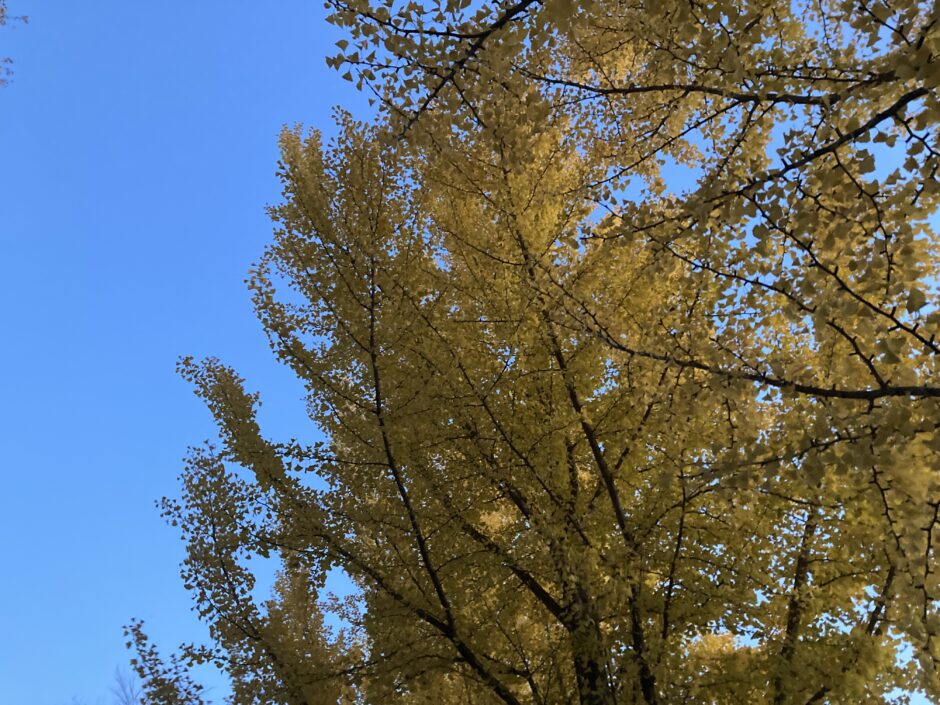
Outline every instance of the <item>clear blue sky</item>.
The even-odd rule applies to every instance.
[[[238,367],[265,396],[264,414],[273,428],[303,434],[302,390],[271,359],[242,280],[271,234],[263,206],[278,199],[276,138],[282,124],[298,122],[330,128],[330,107],[339,103],[363,115],[365,100],[323,63],[338,36],[325,22],[318,0],[208,0],[147,3],[124,0],[8,0],[11,15],[29,15],[29,24],[0,28],[0,54],[15,58],[13,83],[0,90],[0,242],[2,246],[0,378],[0,478],[0,536],[4,552],[0,565],[0,704],[5,705],[66,705],[72,697],[105,702],[114,667],[127,660],[120,628],[133,616],[145,619],[154,638],[165,650],[203,635],[176,573],[182,551],[176,532],[163,524],[152,502],[163,494],[174,494],[185,448],[213,434],[209,415],[173,371],[177,355],[217,355]]]

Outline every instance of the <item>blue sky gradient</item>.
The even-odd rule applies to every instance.
[[[29,23],[0,28],[0,54],[14,57],[15,76],[0,92],[0,241],[3,255],[0,435],[5,453],[0,465],[0,537],[4,550],[0,596],[5,634],[0,643],[0,704],[66,705],[73,697],[106,703],[114,669],[128,660],[120,629],[132,616],[144,619],[153,638],[165,650],[204,636],[177,575],[182,548],[175,531],[161,521],[153,500],[175,492],[185,448],[213,435],[212,419],[173,369],[178,355],[217,355],[244,373],[251,388],[264,390],[262,419],[275,434],[298,435],[313,431],[304,416],[301,387],[271,357],[242,280],[272,233],[263,207],[279,198],[276,139],[282,125],[300,122],[330,130],[333,104],[366,114],[366,100],[323,63],[339,35],[325,22],[321,2],[286,0],[265,4],[241,0],[147,3],[120,1],[8,0],[11,15],[29,15]]]

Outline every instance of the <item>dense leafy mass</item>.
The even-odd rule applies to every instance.
[[[379,101],[383,118],[371,126],[339,114],[339,137],[325,147],[316,132],[282,134],[284,203],[272,208],[276,236],[249,279],[257,310],[275,352],[306,387],[311,418],[325,442],[268,440],[255,419],[258,398],[219,360],[180,364],[219,422],[220,445],[192,451],[180,500],[164,500],[167,516],[182,527],[189,551],[183,572],[216,643],[162,662],[137,623],[138,667],[154,703],[200,702],[203,696],[186,674],[187,661],[214,660],[233,677],[233,703],[788,704],[890,702],[918,689],[940,698],[940,625],[937,544],[940,539],[940,313],[937,286],[939,8],[921,3],[826,0],[699,3],[694,0],[375,3],[331,2],[349,37],[330,61]],[[256,601],[250,556],[279,556],[283,570],[270,601]],[[348,600],[321,595],[330,570],[343,570],[357,588]]]

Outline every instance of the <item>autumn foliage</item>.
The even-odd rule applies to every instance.
[[[296,128],[281,135],[283,202],[271,208],[276,235],[249,278],[255,304],[274,351],[305,388],[312,425],[304,438],[269,440],[254,417],[259,398],[222,362],[182,360],[181,369],[218,421],[220,444],[191,452],[180,499],[163,501],[168,519],[182,527],[189,554],[182,571],[215,642],[162,661],[137,623],[130,629],[152,703],[197,703],[204,697],[186,673],[187,662],[213,660],[231,674],[235,703],[698,704],[883,703],[917,689],[940,697],[940,520],[940,327],[937,226],[940,17],[929,3],[843,1],[451,2],[332,2],[332,21],[349,32],[331,63],[379,101],[381,120],[365,125],[340,112],[335,141]],[[280,557],[282,574],[269,602],[252,598],[252,555]],[[322,587],[330,570],[343,572],[356,587],[352,598],[329,600]]]

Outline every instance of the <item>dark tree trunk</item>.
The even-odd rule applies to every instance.
[[[580,705],[614,705],[615,700],[608,675],[607,660],[607,653],[597,617],[588,597],[580,586],[575,591],[574,599],[570,613],[570,633],[574,664],[576,674]]]

